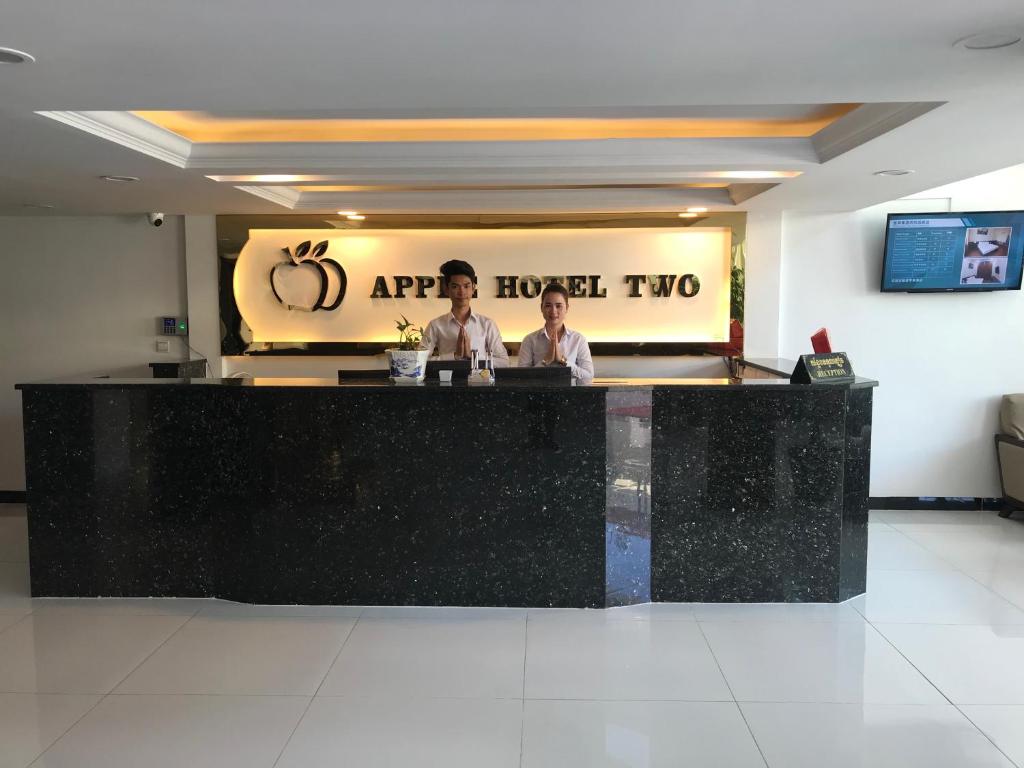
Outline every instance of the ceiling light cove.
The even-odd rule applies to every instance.
[[[263,183],[294,183],[305,179],[301,175],[289,174],[259,174],[241,178],[239,180]],[[218,180],[216,177],[209,177]]]
[[[738,179],[747,180],[783,179],[794,178],[802,174],[800,171],[781,171],[759,170],[737,170],[733,171],[713,171],[698,175],[704,178]]]
[[[614,189],[725,189],[731,186],[727,181],[719,182],[703,182],[624,184],[609,183],[595,184],[569,184],[565,183],[551,184],[405,184],[345,185],[325,184],[311,185],[305,184],[294,186],[293,189],[305,193],[374,192],[447,192],[470,191],[532,191]]]
[[[810,138],[860,106],[856,104],[827,104],[823,105],[793,105],[784,115],[770,115],[765,107],[747,107],[747,114],[730,114],[723,108],[708,107],[701,110],[707,114],[666,117],[616,117],[389,118],[383,119],[322,117],[242,117],[203,112],[164,111],[134,111],[134,116],[194,143],[338,143],[540,141],[569,141],[615,139]]]
[[[884,177],[894,177],[910,175],[914,173],[914,170],[908,169],[887,169],[874,172],[874,175]]]
[[[515,213],[644,210],[675,214],[730,210],[781,185],[797,177],[935,108],[939,103],[888,102],[873,104],[836,103],[747,105],[693,105],[581,115],[454,117],[352,117],[336,113],[279,114],[160,111],[50,111],[37,114],[112,142],[287,209],[301,211],[386,214],[466,211]]]

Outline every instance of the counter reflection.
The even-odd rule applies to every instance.
[[[651,391],[619,391],[609,390],[606,401],[606,607],[650,602],[651,537]]]

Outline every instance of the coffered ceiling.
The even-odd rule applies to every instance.
[[[1024,6],[1015,0],[833,4],[794,0],[732,0],[714,5],[681,0],[648,0],[628,5],[608,0],[394,0],[368,4],[304,0],[278,5],[228,0],[200,2],[0,0],[0,44],[33,53],[36,63],[0,66],[0,214],[125,213],[160,210],[170,213],[443,213],[471,211],[502,213],[712,210],[841,210],[861,207],[1024,161],[1024,144],[1017,139],[1024,108],[1024,43],[995,50],[970,50],[956,41],[978,32],[1024,30]],[[134,184],[102,181],[103,175],[139,176]],[[890,168],[916,171],[898,178],[874,175]]]

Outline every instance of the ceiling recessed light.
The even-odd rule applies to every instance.
[[[690,207],[686,209],[688,213],[704,213],[709,210],[705,207]]]
[[[1023,36],[1015,31],[994,31],[984,32],[968,36],[955,42],[953,46],[971,50],[990,50],[1008,47],[1021,42]]]
[[[351,216],[358,215],[358,212],[353,210],[339,210],[336,214],[343,216]]]
[[[99,178],[106,181],[122,183],[140,182],[140,177],[116,175],[104,175]]]
[[[699,215],[694,212],[682,212],[677,215],[681,218],[695,218]]]
[[[355,213],[346,215],[347,219],[355,221],[360,221],[365,220],[366,216]]]
[[[18,64],[21,63],[31,63],[35,62],[35,57],[28,53],[11,48],[4,47],[0,47],[0,63]]]
[[[914,171],[910,169],[886,169],[874,172],[874,175],[879,176],[905,176],[914,173]]]

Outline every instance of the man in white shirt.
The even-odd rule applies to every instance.
[[[471,310],[470,303],[475,289],[476,277],[473,267],[465,261],[451,260],[442,265],[440,269],[451,304],[451,312],[429,321],[422,338],[420,348],[438,352],[441,357],[447,359],[470,359],[474,350],[480,360],[489,355],[494,367],[507,367],[509,363],[508,353],[503,344],[500,332],[492,320]]]
[[[564,286],[552,282],[543,289],[541,296],[541,310],[545,323],[544,327],[527,335],[522,341],[517,364],[523,367],[547,365],[560,365],[569,367],[573,377],[584,383],[590,383],[594,377],[594,368],[588,342],[581,334],[565,327],[564,322],[568,309],[568,292]]]

